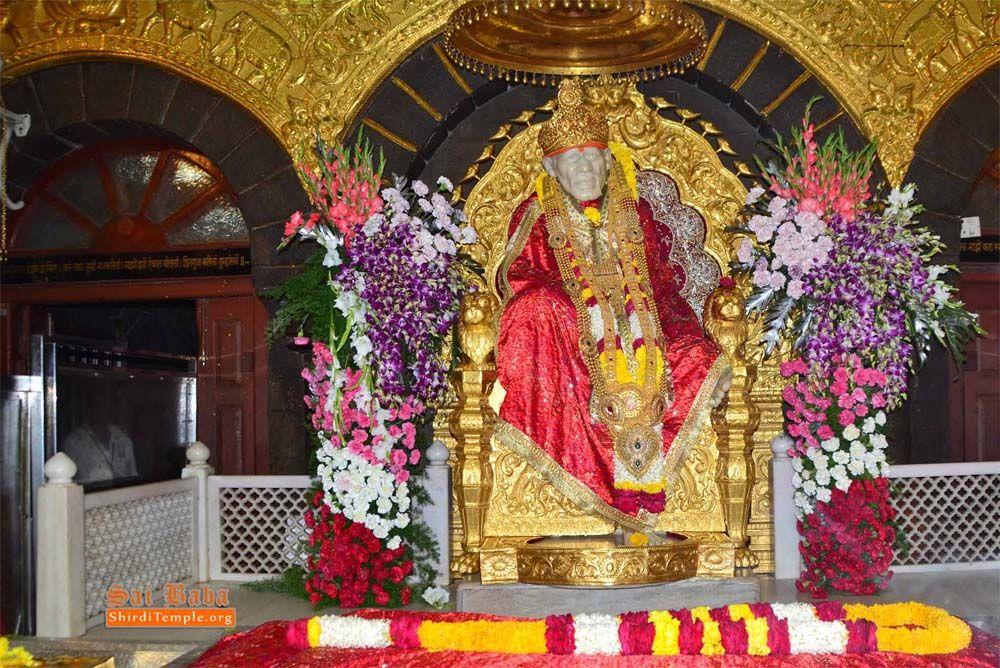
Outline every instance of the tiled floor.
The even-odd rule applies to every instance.
[[[1000,569],[989,570],[943,571],[932,573],[897,573],[888,590],[874,597],[834,597],[842,600],[867,603],[915,600],[942,607],[993,634],[1000,634]],[[232,631],[224,629],[108,629],[100,626],[91,629],[85,636],[77,641],[82,647],[97,648],[107,644],[121,647],[130,645],[169,644],[185,654],[184,659],[170,665],[182,666],[219,638]],[[257,592],[226,583],[212,583],[217,586],[228,588],[237,617],[237,629],[249,628],[270,620],[308,617],[315,614],[307,601],[283,594]],[[761,576],[761,599],[768,602],[809,601],[809,597],[796,591],[793,581]],[[634,609],[642,609],[640,588],[636,588],[637,603]],[[122,662],[128,666],[163,665],[154,663]],[[422,603],[414,609],[428,609]],[[331,608],[327,613],[340,612]]]

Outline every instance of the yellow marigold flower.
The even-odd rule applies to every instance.
[[[593,223],[598,223],[601,219],[601,214],[599,210],[593,207],[588,206],[584,208],[583,213],[586,218]]]
[[[614,157],[621,167],[627,184],[633,198],[638,197],[635,168],[631,152],[624,144],[617,142],[610,142],[609,147]]]
[[[679,646],[679,630],[680,622],[667,611],[650,611],[649,620],[654,626],[654,638],[651,651],[654,655],[669,656],[678,655],[680,651]]]
[[[769,627],[767,618],[762,618],[744,619],[748,635],[748,654],[760,656],[769,655],[771,651],[768,641]]]
[[[629,536],[629,540],[630,544],[636,547],[642,547],[647,545],[649,541],[649,538],[647,534],[639,532],[635,532]]]
[[[874,622],[877,626],[876,634],[879,652],[900,652],[912,654],[948,654],[964,650],[971,641],[971,631],[966,623],[943,609],[914,602],[870,605],[850,604],[844,606],[847,620],[865,619]],[[911,625],[917,628],[908,628],[904,625]]]
[[[464,622],[439,622],[425,621],[420,624],[418,632],[421,647],[428,651],[450,650],[468,652],[495,652],[517,654],[543,654],[547,652],[545,635],[546,625],[544,620],[532,621],[484,621],[479,620]]]
[[[311,617],[307,624],[307,634],[308,642],[310,647],[316,647],[320,645],[321,627],[319,617]]]
[[[704,630],[703,633],[703,643],[701,654],[706,655],[721,655],[726,652],[722,644],[721,633],[718,623],[713,620],[709,612],[709,608],[705,606],[695,608],[691,609],[693,619],[702,621]]]
[[[7,638],[0,637],[0,666],[21,667],[37,666],[41,664],[23,647],[11,647]]]

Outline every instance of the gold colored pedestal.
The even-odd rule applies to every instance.
[[[678,581],[699,575],[733,577],[735,544],[713,535],[669,537],[664,543],[635,547],[622,544],[620,536],[557,537],[545,538],[486,538],[480,553],[480,571],[482,584],[501,584],[518,583],[570,586],[616,586],[639,585]]]

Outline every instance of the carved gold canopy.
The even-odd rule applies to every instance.
[[[743,344],[752,330],[743,316],[739,291],[731,293],[735,310],[728,310],[726,295],[713,294],[705,311],[705,327],[734,363],[736,379],[727,407],[713,415],[713,427],[704,429],[683,464],[675,494],[671,495],[659,526],[660,530],[699,534],[704,543],[699,552],[698,572],[709,575],[732,575],[734,567],[769,561],[770,531],[759,531],[752,548],[760,557],[733,548],[746,538],[754,520],[769,523],[767,474],[754,478],[755,461],[766,464],[769,440],[781,429],[780,398],[768,388],[781,386],[774,363],[763,364]],[[487,405],[492,366],[484,352],[493,346],[477,340],[495,335],[495,330],[485,325],[485,311],[498,306],[482,292],[471,300],[476,321],[460,328],[461,344],[469,358],[456,378],[460,399],[451,423],[457,442],[456,492],[461,518],[460,537],[464,546],[478,552],[484,581],[509,581],[533,573],[550,573],[536,581],[575,582],[553,574],[549,556],[539,560],[515,549],[519,537],[601,535],[614,530],[608,522],[579,510],[516,454],[490,438],[492,409]],[[682,204],[693,209],[704,222],[704,250],[724,273],[734,252],[734,241],[726,230],[741,211],[747,192],[737,176],[723,166],[716,146],[706,138],[704,127],[666,119],[631,84],[607,82],[586,88],[590,103],[609,118],[612,139],[630,147],[639,169],[668,175],[674,182]],[[473,252],[486,268],[486,293],[494,289],[496,273],[503,258],[511,213],[531,192],[540,168],[541,151],[536,140],[541,125],[534,124],[513,137],[496,157],[494,163],[469,194],[465,210],[481,239]],[[473,555],[457,555],[458,570],[476,570]],[[664,555],[648,555],[648,568],[668,569]],[[605,578],[604,583],[632,581],[624,576]],[[757,380],[764,392],[755,402],[754,391]],[[556,560],[565,567],[572,559],[565,554]],[[591,571],[577,562],[572,569]],[[583,552],[567,552],[582,560]]]
[[[644,79],[682,72],[698,61],[705,51],[706,39],[704,21],[693,9],[676,0],[645,0],[623,3],[619,0],[576,0],[572,2],[553,2],[549,0],[472,0],[452,12],[445,33],[445,48],[454,61],[473,71],[510,80],[538,83],[554,82],[557,76],[600,75],[627,75]]]
[[[444,29],[449,16],[467,0],[331,0],[301,1],[115,0],[1,0],[0,5],[0,39],[7,78],[58,63],[114,58],[149,62],[198,81],[240,103],[282,138],[292,153],[319,129],[331,137],[343,134],[377,88],[409,53]],[[731,22],[743,24],[793,56],[834,95],[868,138],[877,140],[881,160],[892,183],[901,181],[920,135],[949,99],[1000,58],[997,3],[985,0],[690,0],[690,4],[709,9]]]

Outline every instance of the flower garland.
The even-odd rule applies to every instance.
[[[315,440],[315,482],[305,522],[309,531],[307,564],[301,576],[305,594],[314,605],[406,605],[412,598],[414,585],[425,590],[432,576],[433,537],[410,513],[422,496],[417,480],[424,465],[423,449],[429,444],[431,408],[446,393],[448,364],[439,352],[458,314],[459,299],[467,287],[459,270],[463,263],[475,268],[461,249],[477,240],[475,232],[447,199],[453,185],[442,177],[434,194],[424,182],[395,179],[392,187],[380,189],[384,160],[375,165],[373,149],[360,139],[349,149],[316,141],[315,165],[301,167],[314,209],[311,213],[294,212],[286,225],[282,247],[295,238],[316,241],[322,249],[301,274],[270,295],[282,301],[272,323],[272,336],[298,325],[297,345],[312,342],[312,363],[301,372],[309,388],[304,398]],[[432,590],[429,597],[440,604],[441,594]]]
[[[914,222],[922,208],[913,202],[915,187],[909,184],[880,200],[869,187],[874,147],[850,152],[841,133],[835,133],[820,147],[806,113],[802,130],[793,131],[791,146],[778,141],[778,160],[759,165],[768,188],[754,187],[747,195],[746,218],[733,272],[746,277],[753,289],[747,300],[747,314],[762,316],[764,352],[769,356],[784,338],[794,357],[780,369],[789,384],[784,390],[786,431],[795,441],[788,453],[793,457],[793,485],[805,570],[796,585],[820,598],[831,588],[862,595],[887,587],[894,548],[903,544],[888,497],[886,414],[904,401],[909,376],[924,362],[934,339],[944,345],[960,363],[970,338],[983,333],[976,316],[967,311],[943,276],[954,268],[930,263],[943,247],[938,237]]]
[[[428,615],[397,613],[390,619],[364,619],[352,616],[320,616],[295,622],[288,634],[288,640],[312,647],[421,649],[428,651],[491,652],[513,654],[636,656],[640,655],[779,656],[798,654],[866,654],[876,652],[895,652],[907,654],[946,654],[963,650],[971,643],[971,631],[966,623],[941,609],[914,602],[878,605],[847,605],[834,603],[740,604],[718,608],[603,614],[553,615],[543,619],[505,620],[438,621]]]

